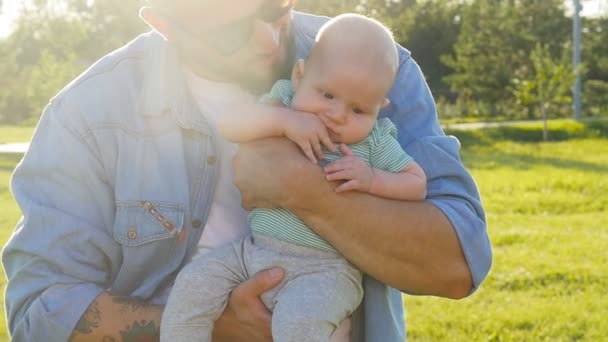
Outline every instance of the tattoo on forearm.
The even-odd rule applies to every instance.
[[[93,330],[93,329],[98,327],[100,323],[101,319],[101,313],[98,307],[99,305],[97,301],[94,301],[83,315],[77,324],[74,330],[81,334],[90,334]]]
[[[121,330],[120,334],[124,342],[147,342],[158,341],[159,332],[154,321],[148,321],[143,320],[141,321],[134,321],[131,326],[127,326],[125,330]]]
[[[117,304],[122,305],[120,310],[123,314],[124,313],[130,310],[130,312],[135,312],[146,308],[146,304],[139,302],[127,297],[117,296],[113,296],[112,301]]]

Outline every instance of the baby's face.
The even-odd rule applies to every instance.
[[[292,102],[292,109],[316,114],[326,126],[333,142],[349,144],[357,143],[369,135],[376,122],[378,113],[388,102],[385,96],[392,81],[391,76],[381,75],[370,68],[355,62],[348,63],[343,60],[336,59],[332,61],[312,62],[319,65],[306,65],[302,76],[298,79],[294,78],[294,88],[295,92]]]

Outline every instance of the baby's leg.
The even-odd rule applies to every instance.
[[[313,273],[306,272],[291,278],[277,296],[273,313],[272,330],[273,337],[275,342],[324,342],[329,341],[331,336],[340,323],[356,309],[362,300],[363,292],[361,284],[361,273],[345,261],[341,267],[336,267],[332,265],[325,270],[317,271]]]
[[[239,252],[242,241],[212,252],[208,255],[204,255],[194,260],[183,269],[178,275],[169,296],[161,321],[161,340],[170,342],[211,341],[214,323],[224,310],[231,290],[246,279],[246,275],[241,266],[242,257]]]

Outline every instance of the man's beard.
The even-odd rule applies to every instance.
[[[282,48],[285,52],[284,57],[272,68],[271,72],[264,75],[251,72],[246,68],[225,70],[224,74],[229,82],[237,84],[256,95],[260,95],[268,92],[274,83],[280,79],[290,79],[295,57],[295,43],[290,29],[286,29],[284,34],[285,40],[281,41]]]
[[[293,35],[291,29],[291,25],[288,25],[281,36],[286,38],[280,41],[280,45],[284,52],[284,57],[266,74],[253,72],[246,66],[235,67],[226,65],[220,60],[207,59],[204,55],[195,56],[185,53],[183,55],[192,71],[204,78],[214,81],[230,83],[236,84],[256,95],[260,95],[268,91],[277,80],[282,79],[290,79],[295,57],[295,44]],[[206,70],[215,70],[213,74],[209,74]],[[183,52],[185,50],[179,49]]]

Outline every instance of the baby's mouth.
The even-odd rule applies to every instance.
[[[340,134],[328,127],[327,128],[327,129],[329,136],[332,141],[332,142],[339,143],[340,143]]]

